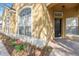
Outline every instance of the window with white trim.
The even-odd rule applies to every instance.
[[[66,34],[71,34],[78,35],[79,34],[78,27],[78,18],[76,17],[69,17],[71,18],[66,18]]]
[[[6,28],[6,33],[9,33],[10,31],[10,16],[8,14],[6,17],[6,22],[5,20],[6,24],[5,22]]]
[[[0,30],[2,30],[2,18],[0,18]]]
[[[31,36],[31,8],[26,8],[22,10],[19,15],[19,27],[18,32],[19,30],[19,35],[24,35]]]

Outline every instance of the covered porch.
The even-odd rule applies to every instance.
[[[59,4],[61,3],[55,4],[57,3],[53,4],[52,3],[47,5],[49,6],[47,7],[51,18],[53,27],[55,29],[52,29],[54,34],[54,38],[59,37],[64,38],[68,38],[73,40],[74,39],[78,39],[79,37],[78,33],[79,35],[79,6],[78,8],[79,4],[67,3],[63,3]]]

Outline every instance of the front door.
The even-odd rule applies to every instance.
[[[59,18],[55,18],[55,37],[61,37],[61,24],[62,26],[61,20],[63,19]]]

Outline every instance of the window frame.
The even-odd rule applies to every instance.
[[[66,35],[79,35],[77,33],[75,34],[71,33],[67,33],[67,27],[78,27],[79,26],[78,22],[79,24],[78,17],[68,17],[69,18],[74,18],[72,20],[76,18],[76,23],[78,24],[74,25],[69,25],[71,26],[67,25],[67,18],[66,19]],[[72,19],[70,19],[70,20],[71,20]],[[78,28],[78,30],[79,30],[79,29]]]
[[[19,34],[19,22],[20,22],[20,15],[19,15],[21,13],[22,10],[26,9],[26,8],[30,8],[31,9],[31,36],[32,36],[32,6],[25,6],[19,10],[19,12],[18,12],[17,32],[16,31],[17,35],[20,35],[20,36],[29,36],[24,34],[24,35]],[[23,25],[25,30],[25,27],[26,25]],[[26,31],[24,30],[24,31]]]
[[[9,35],[10,31],[10,13],[6,16],[5,20],[6,18],[5,22],[7,23],[5,23],[6,27],[6,33],[8,33]]]

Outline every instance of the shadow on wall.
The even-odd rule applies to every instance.
[[[45,6],[45,4],[35,4],[37,8],[37,6],[39,7],[38,9],[35,10],[34,8],[33,11],[34,14],[33,14],[33,18],[35,19],[33,20],[33,36],[37,38],[45,39],[45,40],[52,40],[53,39],[53,31],[52,31],[52,21],[50,21],[50,17],[49,17],[49,14],[46,6]],[[38,6],[39,5],[39,6]]]

